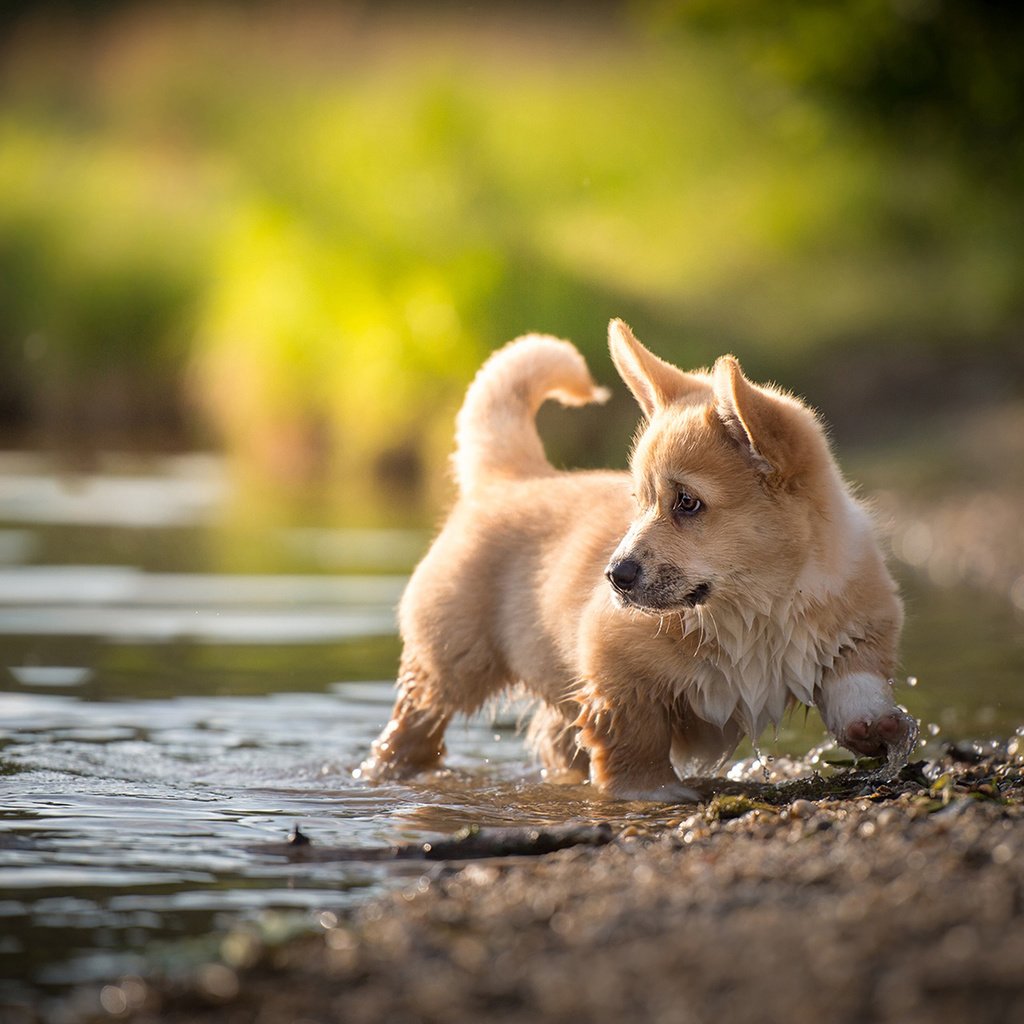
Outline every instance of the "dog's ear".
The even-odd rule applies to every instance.
[[[656,411],[669,405],[686,394],[707,386],[707,377],[701,379],[682,371],[652,354],[636,339],[631,330],[622,320],[612,319],[609,325],[609,348],[615,367],[649,419]]]
[[[776,390],[757,386],[748,381],[735,357],[728,355],[717,359],[712,372],[716,414],[728,433],[739,446],[746,451],[755,467],[766,476],[774,476],[783,481],[796,477],[818,447],[812,439],[818,436],[813,426],[814,414],[797,400]]]

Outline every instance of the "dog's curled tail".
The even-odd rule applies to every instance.
[[[546,335],[531,334],[512,341],[491,355],[478,372],[470,386],[456,421],[456,448],[453,458],[455,477],[462,493],[472,489],[481,479],[496,476],[526,477],[548,475],[554,470],[547,460],[534,421],[536,413],[546,399],[554,398],[564,405],[573,406],[606,401],[610,392],[594,383],[582,355],[568,342]]]

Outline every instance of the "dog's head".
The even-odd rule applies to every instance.
[[[828,564],[828,520],[840,510],[843,484],[831,456],[825,435],[813,412],[795,398],[773,388],[751,384],[732,355],[719,358],[710,372],[685,373],[644,349],[624,323],[616,320],[609,327],[610,350],[617,369],[647,417],[631,456],[637,516],[613,554],[606,571],[617,600],[626,606],[657,613],[681,610],[719,601],[768,610],[777,599],[792,595],[808,575],[808,566]]]

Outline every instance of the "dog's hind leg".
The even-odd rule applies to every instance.
[[[398,679],[399,692],[389,722],[372,745],[370,754],[357,771],[358,777],[375,781],[408,777],[435,766],[445,754],[444,734],[451,717],[452,710],[436,699],[429,682],[414,663],[403,663]]]
[[[579,713],[579,705],[570,701],[558,705],[544,704],[537,708],[530,722],[526,738],[527,745],[538,757],[547,775],[554,776],[577,776],[582,782],[589,774],[589,755],[577,744],[578,731],[574,722]]]
[[[369,757],[360,767],[358,777],[373,780],[381,780],[408,777],[437,766],[445,754],[444,732],[455,713],[472,715],[508,684],[507,675],[489,648],[481,644],[459,647],[440,645],[423,654],[422,648],[407,643],[398,678],[398,694],[389,722],[372,745]],[[415,657],[410,652],[410,647],[418,652]]]

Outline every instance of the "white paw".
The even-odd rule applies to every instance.
[[[894,707],[875,718],[863,718],[852,721],[837,735],[838,742],[855,753],[866,756],[887,756],[892,751],[900,751],[909,756],[917,737],[917,724],[914,718],[898,707]]]
[[[855,753],[865,756],[887,756],[892,760],[905,759],[912,752],[917,736],[917,724],[914,718],[894,704],[891,682],[881,677],[870,673],[859,673],[828,681],[815,696],[828,729],[840,744]]]

